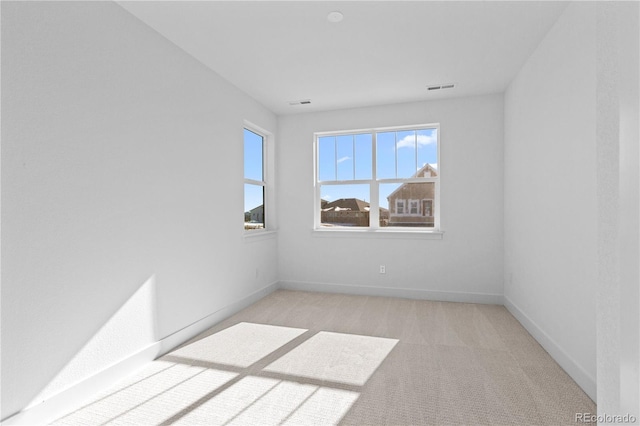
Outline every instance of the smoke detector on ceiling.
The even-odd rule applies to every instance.
[[[332,23],[336,23],[340,22],[344,19],[344,15],[339,11],[333,11],[329,13],[327,17],[327,20]]]

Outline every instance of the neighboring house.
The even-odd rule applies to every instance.
[[[365,201],[354,198],[345,198],[329,202],[323,202],[321,208],[321,223],[344,226],[369,226],[369,215],[370,205]],[[387,221],[389,216],[388,210],[380,208],[380,222]]]
[[[264,223],[264,205],[261,205],[249,211],[250,215],[250,221],[256,223]]]
[[[389,208],[389,226],[425,226],[430,227],[434,226],[435,192],[435,183],[431,182],[425,183],[404,183],[387,197]],[[413,177],[434,177],[438,176],[436,169],[427,163],[426,165],[419,169]]]

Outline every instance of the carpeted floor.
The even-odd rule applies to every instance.
[[[548,425],[575,424],[575,413],[596,413],[596,405],[502,306],[287,291],[280,290],[272,294],[154,362],[147,368],[97,397],[95,401],[55,422],[61,425],[130,424],[265,425],[269,424],[422,425]]]

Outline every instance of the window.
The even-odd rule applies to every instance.
[[[418,200],[410,200],[409,203],[409,214],[414,215],[418,215]]]
[[[433,206],[433,200],[423,200],[423,216],[433,216],[432,210]]]
[[[439,125],[424,125],[410,127],[375,129],[345,132],[316,133],[315,138],[315,175],[316,191],[315,228],[341,228],[396,229],[419,228],[438,231],[440,222],[439,213]]]
[[[265,229],[265,201],[266,197],[265,162],[265,136],[256,131],[245,128],[244,131],[244,230],[249,230]]]

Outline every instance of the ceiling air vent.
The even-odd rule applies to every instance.
[[[427,86],[428,91],[431,91],[443,89],[451,89],[455,87],[455,84],[451,83],[449,84],[443,84],[437,85]]]
[[[302,105],[306,105],[311,104],[311,101],[309,99],[305,99],[303,100],[289,101],[289,105],[291,106]]]

